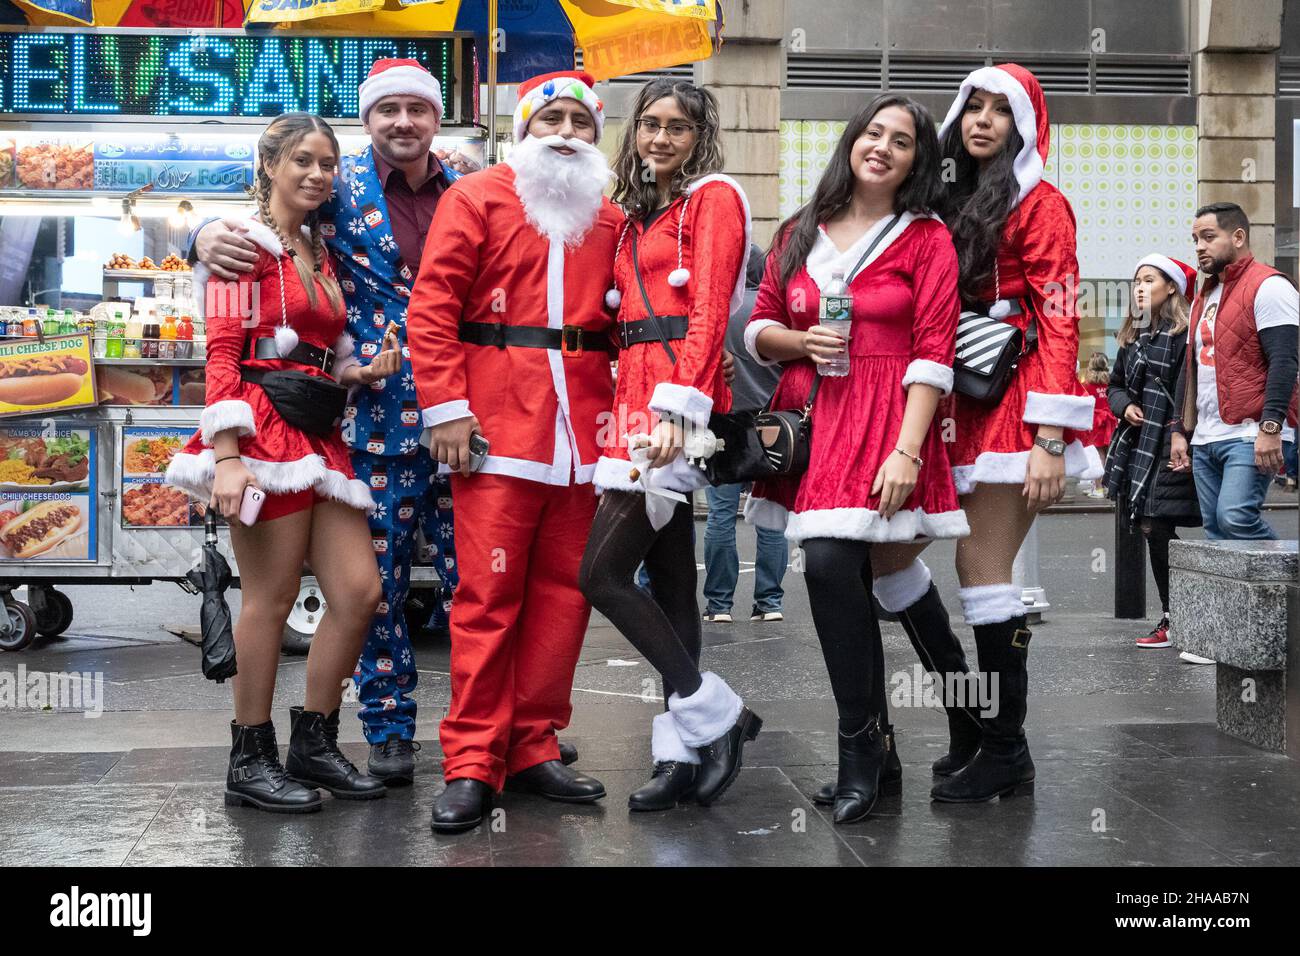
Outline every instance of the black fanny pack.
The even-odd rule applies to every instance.
[[[307,433],[323,437],[333,434],[344,415],[349,389],[330,379],[295,370],[265,370],[241,366],[241,379],[260,386],[279,415],[291,426]]]

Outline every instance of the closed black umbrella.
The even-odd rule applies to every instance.
[[[205,513],[205,540],[200,563],[187,573],[187,579],[203,594],[200,614],[202,638],[201,644],[203,673],[206,678],[220,683],[237,674],[235,648],[231,613],[224,594],[232,579],[232,572],[228,563],[217,547],[216,510],[209,506]]]

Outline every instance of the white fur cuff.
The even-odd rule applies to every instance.
[[[207,406],[200,416],[200,427],[202,440],[205,445],[211,446],[218,433],[232,428],[237,430],[237,438],[254,436],[256,432],[251,405],[243,400],[222,400]]]
[[[697,765],[701,762],[698,753],[684,744],[680,737],[675,719],[671,712],[664,712],[657,715],[652,722],[652,758],[654,762],[672,761]]]
[[[933,361],[921,359],[911,361],[902,380],[902,387],[906,390],[913,382],[931,386],[940,390],[945,396],[951,393],[954,380],[954,373],[953,368]]]
[[[966,623],[972,626],[1004,622],[1027,613],[1021,596],[1022,590],[1014,584],[993,584],[958,589]]]
[[[1095,399],[1091,396],[1084,396],[1049,394],[1031,391],[1027,393],[1023,421],[1027,423],[1058,426],[1078,431],[1090,431],[1093,426]]]
[[[912,564],[903,570],[876,578],[873,584],[873,592],[882,607],[888,612],[895,613],[906,609],[916,602],[928,592],[931,582],[931,574],[924,562],[917,558]]]
[[[697,388],[662,382],[656,385],[649,404],[649,409],[661,415],[666,414],[676,414],[702,428],[707,426],[714,401]]]
[[[722,679],[712,672],[703,672],[701,687],[691,696],[683,698],[676,692],[670,696],[668,704],[682,742],[690,747],[703,747],[721,738],[735,725],[743,709],[743,701]]]
[[[765,366],[779,365],[779,361],[766,358],[760,353],[757,347],[757,337],[765,328],[776,328],[788,331],[787,326],[776,320],[770,319],[758,319],[748,323],[744,329],[743,338],[745,348],[750,357],[760,365]]]
[[[427,429],[451,421],[471,416],[468,400],[453,400],[433,406],[427,407],[422,410],[422,423]]]

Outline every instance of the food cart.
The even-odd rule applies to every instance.
[[[182,586],[202,547],[202,506],[161,481],[169,459],[195,430],[204,399],[204,330],[189,268],[182,262],[191,228],[205,217],[247,213],[257,137],[269,117],[296,109],[330,118],[345,152],[367,144],[357,118],[357,85],[378,57],[410,57],[425,63],[444,86],[445,116],[436,145],[482,154],[472,33],[395,37],[249,33],[242,30],[0,29],[0,211],[0,495],[0,649],[21,649],[38,634],[57,635],[70,626],[76,610],[58,585],[176,582]],[[313,579],[306,578],[286,634],[286,646],[303,649],[325,608]],[[413,588],[437,584],[430,567],[413,571]],[[238,574],[224,529],[220,545]],[[13,593],[26,585],[26,603]]]

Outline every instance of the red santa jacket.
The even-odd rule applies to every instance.
[[[673,362],[659,341],[637,343],[620,352],[614,413],[601,433],[603,449],[595,480],[598,487],[637,490],[640,486],[629,481],[627,435],[651,430],[661,414],[675,414],[700,427],[707,426],[711,412],[730,410],[730,394],[722,375],[722,352],[729,316],[740,306],[751,231],[747,200],[738,183],[720,173],[697,180],[648,227],[628,220],[614,260],[614,281],[620,297],[618,322],[639,322],[649,317],[633,265],[632,234],[635,230],[641,281],[657,316],[687,316],[686,338],[669,342],[677,360]],[[659,484],[685,492],[705,483],[701,471],[678,457]]]
[[[594,331],[607,330],[612,323],[603,298],[611,284],[613,253],[623,215],[606,199],[593,226],[576,248],[550,242],[528,223],[515,189],[513,168],[504,163],[456,181],[441,198],[427,237],[421,269],[409,307],[407,333],[424,426],[429,427],[469,415],[476,415],[491,451],[481,470],[554,485],[590,482],[599,452],[597,429],[610,410],[613,392],[609,353],[590,349],[577,354],[539,348],[469,344],[458,340],[461,321],[560,329],[564,324]]]

